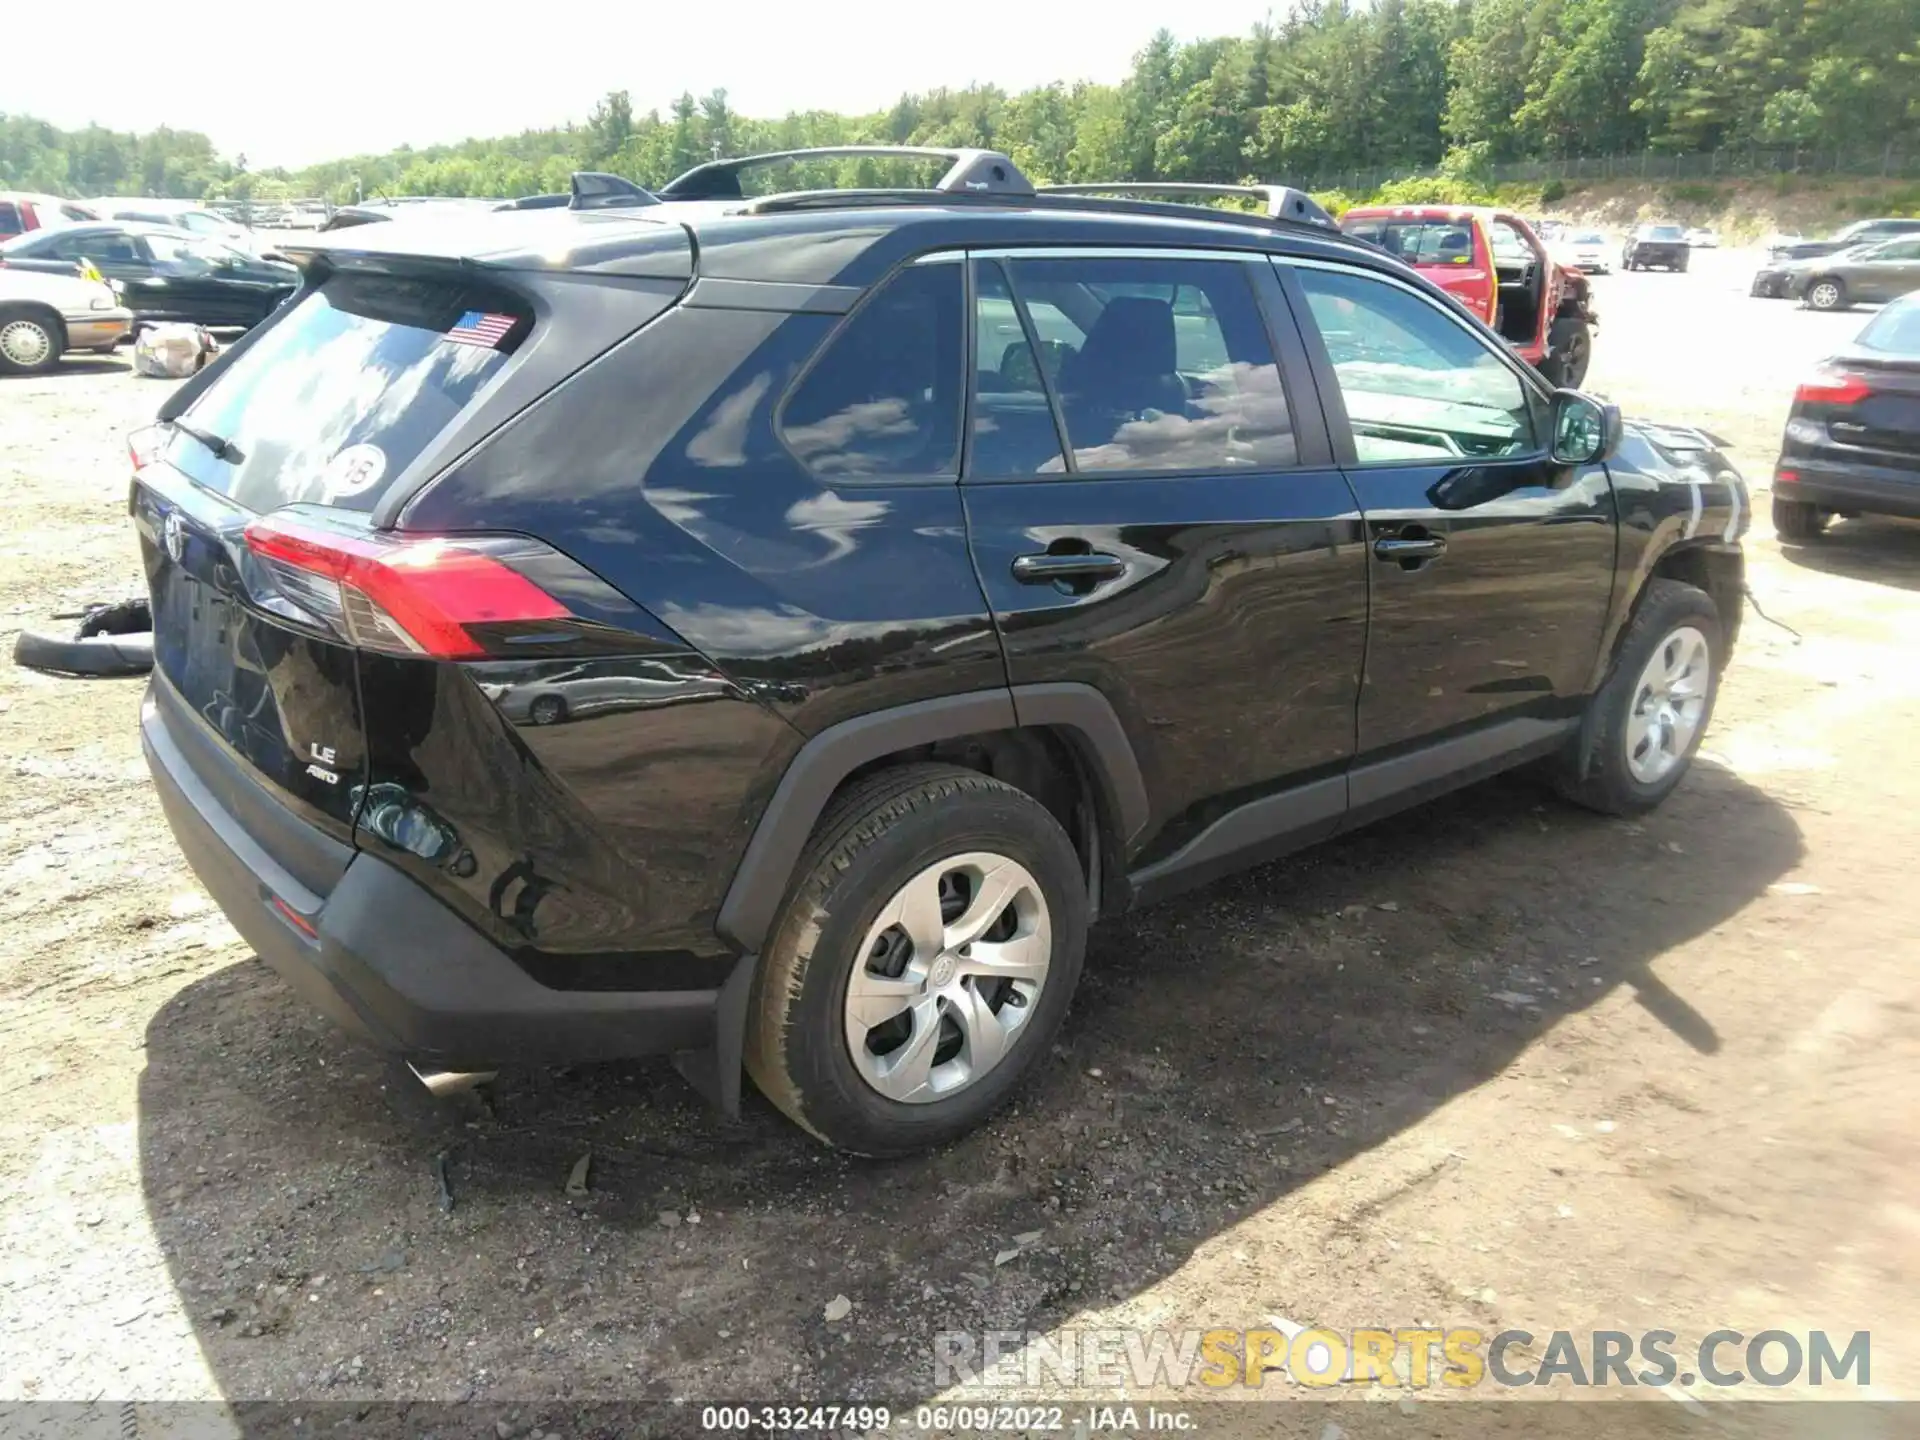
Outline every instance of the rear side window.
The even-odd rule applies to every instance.
[[[998,261],[981,261],[975,268],[975,370],[968,474],[975,479],[999,479],[1062,474],[1066,469],[1053,410],[1041,372],[1044,363],[1048,380],[1057,380],[1060,358],[1072,352],[1058,339],[1042,339],[1040,357],[1028,338],[1003,270]],[[1070,329],[1063,316],[1049,307],[1051,322]]]
[[[1078,471],[1219,471],[1285,468],[1296,463],[1295,441],[1284,388],[1244,262],[1145,257],[1016,259],[1008,265],[1014,293],[1032,317]]]
[[[18,206],[12,202],[0,201],[0,238],[15,236],[23,233],[24,228]]]
[[[802,462],[821,477],[926,477],[957,474],[962,393],[963,276],[958,262],[912,265],[885,283],[835,332],[783,406],[779,424],[783,441]]]
[[[193,426],[231,442],[240,457],[223,459],[184,431],[175,431],[165,457],[197,482],[259,512],[294,503],[322,504],[358,511],[370,511],[400,473],[467,407],[529,331],[531,319],[520,300],[493,289],[446,282],[336,275],[258,339],[188,412]]]

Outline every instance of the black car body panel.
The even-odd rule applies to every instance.
[[[639,212],[535,210],[344,230],[290,250],[307,271],[302,295],[169,406],[254,458],[221,461],[183,430],[134,482],[133,503],[161,624],[147,750],[181,845],[249,942],[362,1033],[441,1064],[707,1049],[716,1092],[734,1095],[744,991],[822,807],[846,777],[902,756],[951,759],[1029,785],[1083,847],[1095,907],[1108,913],[1361,822],[1569,742],[1648,576],[1675,563],[1736,596],[1745,488],[1709,436],[1637,426],[1607,464],[1559,465],[1531,444],[1553,402],[1542,380],[1438,290],[1384,254],[1313,226],[1232,224],[1174,208],[954,202],[738,212],[740,205],[674,201]],[[537,550],[546,623],[468,622],[459,654],[366,639],[351,611],[330,630],[251,532],[282,514],[311,518],[356,554],[512,543]],[[1307,292],[1329,270],[1432,312],[1513,402],[1513,445],[1434,459],[1451,407],[1414,396],[1412,418],[1367,419],[1376,452],[1358,451],[1341,369]],[[385,468],[339,475],[251,397],[312,349],[372,324],[383,373],[436,399]],[[1097,445],[1079,443],[1087,408],[1046,398],[1078,357],[1080,387],[1098,352],[1118,384],[1158,383]],[[1036,356],[1031,305],[992,310],[1003,268],[1051,306]],[[340,413],[330,444],[380,442],[378,398]],[[477,321],[499,322],[480,355],[439,344]],[[1107,269],[1184,265],[1163,287]],[[1230,463],[1188,463],[1181,445],[1227,446]],[[987,458],[1010,446],[1033,454],[996,473]]]
[[[1621,261],[1622,269],[1657,267],[1670,270],[1684,270],[1688,266],[1691,250],[1684,230],[1676,226],[1644,226],[1630,233],[1623,247]]]
[[[183,230],[136,222],[98,222],[33,232],[5,245],[4,258],[12,266],[70,274],[82,260],[90,261],[120,292],[138,322],[184,322],[216,328],[246,328],[257,324],[296,291],[301,277],[292,266],[239,251]]]
[[[1790,411],[1774,480],[1775,497],[1845,514],[1869,513],[1920,519],[1920,296],[1889,306],[1866,327],[1852,345],[1823,362],[1810,383],[1801,385]]]

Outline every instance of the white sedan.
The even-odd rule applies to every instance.
[[[1587,273],[1604,273],[1610,269],[1611,244],[1603,232],[1596,230],[1570,230],[1563,232],[1550,247],[1551,256],[1561,265]]]
[[[67,350],[108,351],[131,330],[133,316],[110,285],[104,281],[31,271],[0,265],[0,374],[32,374],[51,368]]]

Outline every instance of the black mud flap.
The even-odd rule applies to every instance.
[[[671,1058],[676,1069],[689,1084],[728,1119],[737,1120],[740,1116],[744,1049],[747,1009],[759,957],[750,953],[740,958],[718,993],[715,1009],[713,1048],[703,1050],[675,1052]]]

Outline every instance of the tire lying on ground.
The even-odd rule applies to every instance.
[[[17,638],[13,652],[16,665],[64,675],[100,677],[134,676],[149,673],[153,663],[152,633],[100,634],[80,639],[23,631]]]

